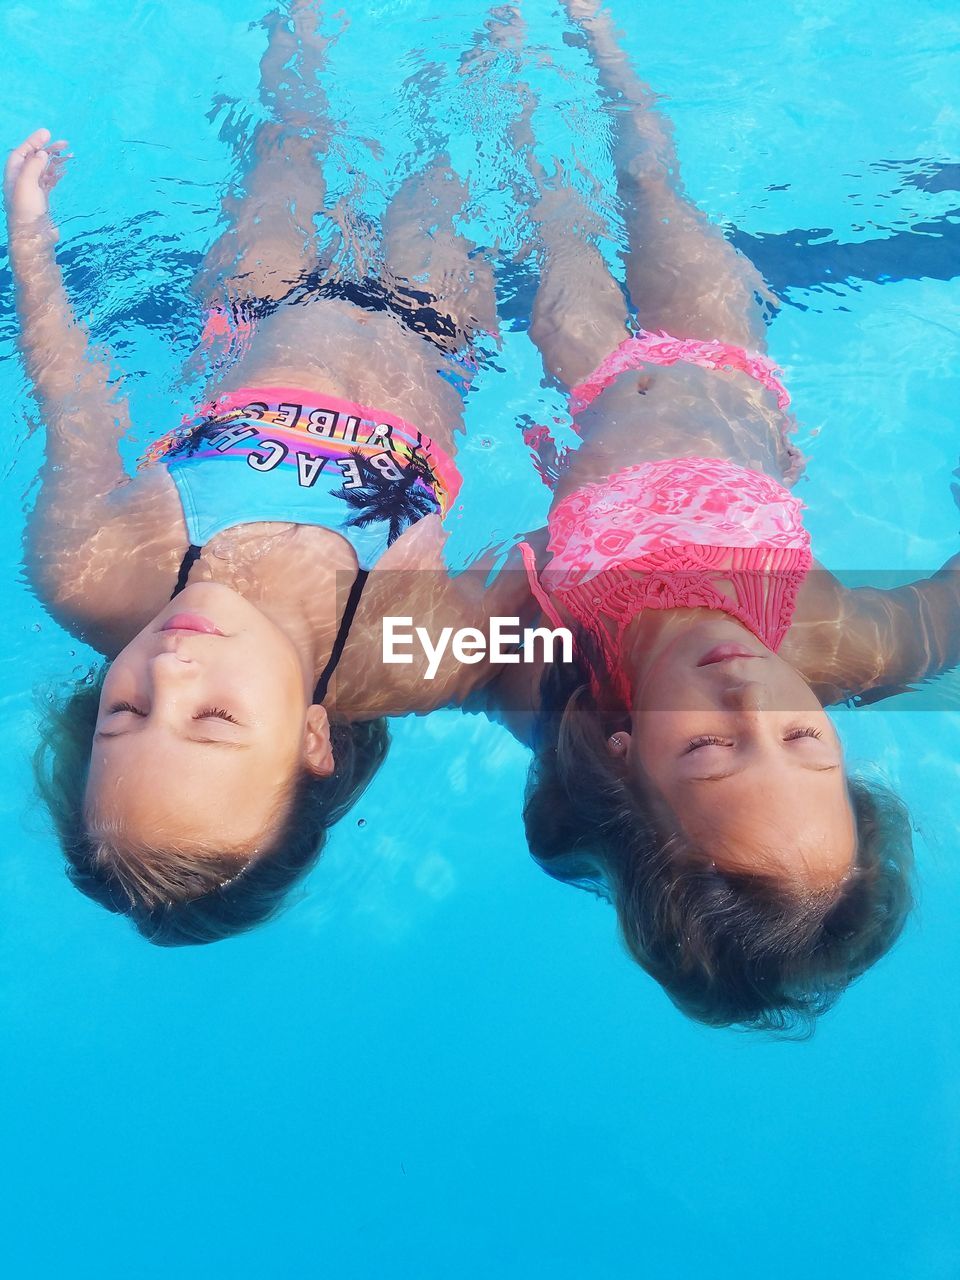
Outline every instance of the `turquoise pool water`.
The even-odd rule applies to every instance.
[[[41,453],[15,352],[6,257],[0,258],[0,378],[6,411],[1,539],[6,640],[0,664],[5,747],[0,798],[6,834],[0,867],[4,1273],[14,1277],[519,1277],[877,1277],[951,1280],[960,1273],[960,1037],[958,1033],[960,866],[956,828],[960,719],[954,682],[837,718],[854,761],[874,761],[910,804],[918,829],[921,904],[898,948],[850,991],[807,1044],[782,1043],[688,1024],[619,949],[609,907],[547,879],[526,857],[519,817],[526,753],[496,728],[451,712],[396,724],[393,754],[286,914],[250,936],[207,949],[158,951],[71,889],[29,779],[37,686],[86,669],[93,656],[55,627],[21,581],[20,536]],[[786,368],[810,462],[802,489],[819,558],[837,570],[932,570],[957,549],[959,517],[948,488],[960,449],[960,194],[960,8],[954,3],[849,0],[648,5],[612,3],[636,68],[666,99],[689,192],[757,261],[788,302],[770,330],[771,352]],[[77,158],[57,197],[62,256],[79,309],[122,365],[142,436],[162,430],[190,399],[177,374],[198,325],[186,293],[256,101],[261,13],[240,1],[57,0],[3,5],[0,26],[7,72],[0,135],[10,146],[39,123],[67,134]],[[336,115],[381,146],[345,148],[342,173],[373,215],[438,130],[471,180],[478,236],[509,248],[515,235],[505,162],[491,142],[507,108],[498,75],[468,84],[452,72],[482,26],[482,4],[387,0],[353,6],[330,86]],[[544,498],[519,448],[514,417],[543,406],[538,360],[519,323],[469,406],[465,506],[453,543],[459,557],[542,517]],[[528,3],[528,78],[542,97],[535,123],[544,152],[575,156],[608,183],[609,165],[590,72],[554,6]],[[430,111],[420,89],[437,85]]]

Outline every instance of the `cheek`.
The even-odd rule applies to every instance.
[[[705,732],[704,717],[702,713],[688,707],[678,706],[674,704],[635,712],[633,719],[632,742],[644,761],[652,765],[662,765],[666,758],[673,759],[679,754],[691,739]]]
[[[99,706],[102,712],[111,699],[116,700],[120,694],[123,686],[131,684],[133,675],[136,669],[133,654],[129,653],[130,645],[108,668],[102,687]]]
[[[299,669],[292,664],[286,664],[281,668],[273,668],[259,696],[263,705],[269,708],[269,714],[277,720],[286,723],[302,721],[308,700],[305,694],[303,676]]]
[[[272,750],[276,755],[288,755],[299,747],[305,723],[307,706],[303,692],[302,681],[273,679],[252,689],[247,689],[243,695],[247,721],[259,730],[258,737],[269,743]]]
[[[771,708],[785,712],[802,712],[827,718],[821,703],[813,691],[796,669],[778,657],[772,667],[770,675]]]
[[[302,703],[311,690],[305,690],[305,680],[298,656],[292,645],[270,628],[264,627],[246,633],[238,644],[235,640],[215,670],[216,674],[225,681],[240,695],[247,695],[262,703],[285,704],[293,702]]]
[[[669,723],[677,718],[669,713],[661,715],[653,713],[643,717],[639,727],[635,722],[627,757],[628,770],[636,785],[642,786],[646,783],[651,783],[663,794],[671,788],[672,764],[680,750],[677,741],[676,727]]]
[[[714,704],[711,689],[702,689],[698,683],[696,673],[687,668],[668,664],[654,674],[643,686],[642,695],[635,705],[635,711],[652,715],[666,713],[675,715],[684,713],[695,714]]]

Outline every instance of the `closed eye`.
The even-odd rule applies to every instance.
[[[690,754],[704,747],[712,746],[731,747],[733,744],[731,740],[713,735],[703,735],[691,740],[687,745],[682,754]],[[805,738],[810,738],[821,740],[823,736],[821,731],[814,727],[799,727],[789,731],[783,738],[784,742]]]
[[[120,712],[128,712],[138,716],[145,716],[146,713],[127,702],[119,702],[108,707],[108,714],[112,714]]]
[[[236,725],[239,721],[223,708],[216,707],[213,707],[202,710],[193,717],[194,720],[201,720],[213,718],[221,719]]]
[[[704,735],[691,740],[682,754],[689,754],[703,747],[710,746],[733,746],[729,740],[723,738],[710,735]]]

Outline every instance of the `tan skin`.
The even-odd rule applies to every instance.
[[[607,705],[613,728],[607,748],[636,787],[652,795],[721,869],[771,876],[798,892],[833,889],[849,871],[856,847],[841,746],[823,706],[857,695],[896,691],[960,661],[960,557],[953,557],[937,575],[895,590],[847,589],[820,567],[809,575],[800,590],[793,622],[777,655],[734,619],[704,610],[647,611],[629,625],[623,659],[632,692],[630,706]],[[765,327],[755,297],[770,297],[757,272],[681,194],[669,129],[626,62],[608,18],[592,0],[566,0],[567,12],[579,24],[598,70],[602,96],[613,104],[613,152],[629,242],[625,263],[627,282],[641,327],[682,337],[715,338],[762,352]],[[686,456],[720,457],[792,484],[797,462],[783,446],[784,419],[772,395],[745,374],[681,365],[622,374],[577,420],[583,442],[558,484],[555,501],[630,464]],[[538,231],[541,278],[531,330],[551,377],[569,388],[588,376],[629,332],[626,304],[599,252],[576,233],[590,215],[573,188],[547,178],[531,163],[542,196],[531,212]],[[743,652],[705,666],[704,659],[722,642]]]
[[[478,574],[451,582],[445,571],[441,519],[430,515],[403,533],[373,569],[345,652],[323,707],[312,703],[313,687],[329,656],[357,560],[350,543],[329,529],[292,525],[246,525],[211,538],[175,603],[168,599],[189,540],[178,495],[164,467],[126,475],[116,445],[130,425],[126,400],[111,386],[110,366],[91,349],[69,303],[53,251],[57,236],[48,209],[49,192],[63,172],[64,145],[38,129],[7,159],[5,198],[25,362],[46,426],[46,458],[27,538],[27,567],[36,591],[59,622],[114,660],[103,693],[85,804],[94,830],[117,838],[249,860],[282,820],[282,801],[302,769],[324,777],[334,769],[327,715],[360,721],[458,703],[492,674],[488,666],[462,666],[448,653],[434,681],[423,680],[424,664],[386,666],[378,661],[383,614],[411,615],[415,625],[481,627],[492,614],[523,615],[528,597],[516,573],[484,593]],[[243,200],[225,201],[232,224],[211,251],[197,288],[202,299],[282,297],[306,270],[334,267],[318,259],[310,214],[325,207],[326,185],[317,154],[327,149],[329,132],[316,74],[326,59],[313,5],[295,0],[289,24],[276,24],[262,66],[265,99],[284,112],[282,124],[261,126]],[[436,347],[385,313],[368,312],[342,300],[324,299],[308,306],[282,307],[260,323],[248,349],[208,394],[245,386],[298,386],[385,408],[409,420],[452,455],[462,420],[462,401],[438,372],[444,361]],[[491,272],[468,256],[472,247],[453,229],[465,189],[440,163],[423,177],[403,185],[383,225],[388,278],[416,280],[466,339],[474,329],[496,327]],[[172,617],[183,612],[198,614],[219,634],[164,630]],[[349,210],[329,210],[349,245],[353,237]]]
[[[846,791],[839,738],[820,702],[800,673],[734,620],[703,610],[670,610],[660,616],[652,611],[637,620],[625,661],[633,690],[632,731],[613,734],[610,751],[623,757],[638,786],[647,778],[673,813],[681,814],[685,831],[701,847],[708,848],[717,863],[730,870],[771,874],[813,889],[828,888],[848,871],[856,837]],[[723,645],[730,645],[737,656],[701,665]]]

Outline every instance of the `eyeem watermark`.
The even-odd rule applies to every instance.
[[[560,645],[560,660],[570,663],[573,659],[573,637],[569,629],[560,627],[552,630],[544,627],[519,629],[520,619],[516,617],[493,617],[489,619],[489,636],[477,628],[442,628],[435,642],[425,627],[413,627],[412,617],[384,616],[383,621],[382,661],[386,664],[410,664],[414,662],[413,649],[417,642],[428,661],[424,679],[434,680],[448,646],[456,661],[470,666],[485,660],[493,664],[508,664],[531,663],[538,661],[537,649],[539,645],[541,659],[546,662],[555,661],[557,641]]]

